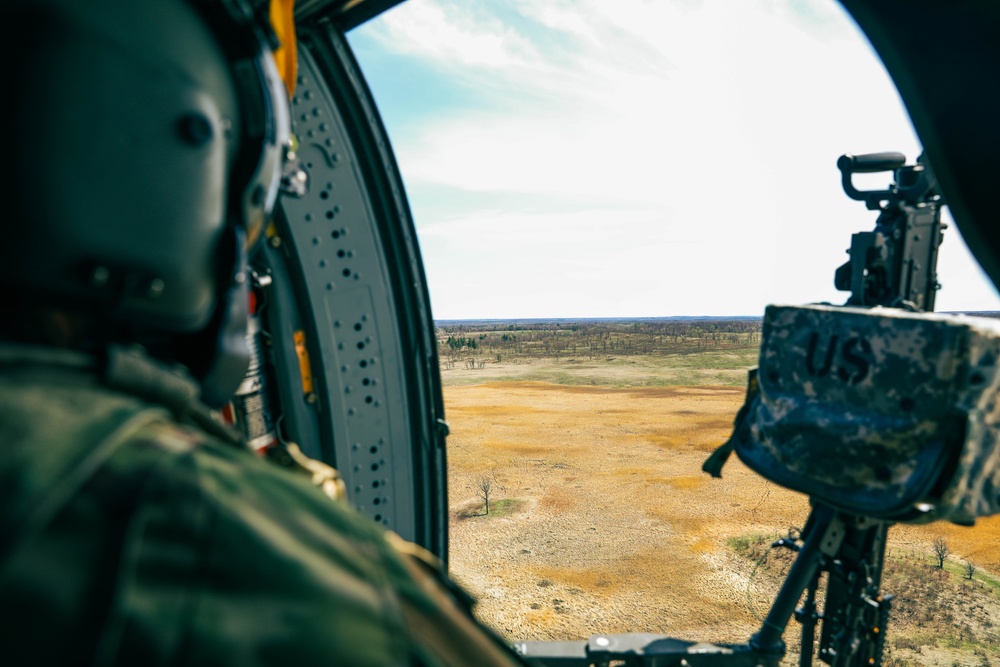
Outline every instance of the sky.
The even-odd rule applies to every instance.
[[[844,302],[848,295],[833,288],[834,270],[845,261],[852,233],[874,229],[875,215],[843,194],[836,162],[841,154],[898,150],[914,161],[921,148],[892,83],[867,41],[839,5],[828,0],[410,0],[351,32],[348,36],[387,127],[411,204],[436,319],[480,319],[760,315],[768,303]],[[949,225],[940,254],[937,311],[1000,310],[998,293],[969,254],[954,225]],[[885,188],[891,174],[866,176],[861,187]]]

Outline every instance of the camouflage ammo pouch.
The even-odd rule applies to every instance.
[[[751,375],[746,402],[737,419],[730,443],[745,464],[772,481],[848,512],[895,521],[920,523],[943,519],[963,524],[1000,512],[1000,354],[1000,322],[981,318],[911,313],[893,309],[863,309],[814,305],[801,307],[769,306],[765,312],[759,367]]]

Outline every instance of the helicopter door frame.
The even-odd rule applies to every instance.
[[[292,128],[309,185],[303,197],[283,197],[265,248],[257,262],[258,275],[266,275],[261,314],[280,408],[275,410],[280,438],[298,443],[305,454],[334,466],[345,480],[349,501],[362,513],[446,561],[448,541],[447,480],[444,413],[436,342],[425,277],[413,221],[391,146],[369,90],[341,28],[319,18],[298,24],[298,81],[291,102]]]

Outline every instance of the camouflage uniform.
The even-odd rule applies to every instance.
[[[253,455],[195,399],[195,384],[138,354],[114,350],[101,365],[87,355],[44,348],[0,345],[0,605],[3,609],[0,637],[4,664],[199,664],[488,665],[521,664],[492,634],[478,626],[433,568],[411,554],[419,552],[343,505],[333,502],[309,483]]]

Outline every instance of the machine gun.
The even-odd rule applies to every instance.
[[[921,155],[915,165],[905,165],[905,156],[899,153],[879,153],[858,156],[844,155],[838,161],[844,191],[850,198],[865,202],[868,209],[880,211],[875,230],[853,234],[850,251],[850,260],[836,270],[835,281],[836,289],[852,292],[846,305],[866,307],[874,306],[901,307],[911,310],[933,311],[936,291],[939,287],[936,274],[937,254],[946,226],[941,224],[941,200],[935,177]],[[895,181],[888,189],[863,191],[855,187],[852,177],[855,173],[870,173],[894,170]]]
[[[1000,328],[970,318],[933,315],[937,252],[942,236],[941,201],[933,174],[921,158],[912,166],[897,152],[839,158],[845,193],[880,212],[875,231],[853,235],[849,261],[835,271],[835,285],[852,293],[845,306],[769,306],[764,319],[759,367],[750,371],[746,403],[737,415],[733,436],[706,461],[704,470],[717,477],[731,451],[763,477],[809,496],[812,510],[799,540],[779,540],[773,545],[797,551],[796,557],[759,631],[745,645],[694,643],[651,634],[600,635],[576,642],[519,642],[515,647],[526,659],[546,666],[743,667],[778,665],[785,655],[784,630],[793,616],[802,626],[799,665],[809,667],[816,657],[833,667],[879,667],[893,598],[880,590],[887,532],[894,522],[922,523],[942,519],[969,525],[978,517],[1000,512],[1000,470],[988,463],[1000,453],[1000,413],[993,398],[1000,387]],[[854,173],[894,171],[895,182],[885,190],[859,191],[851,180]],[[822,574],[827,573],[824,609],[816,602]]]

